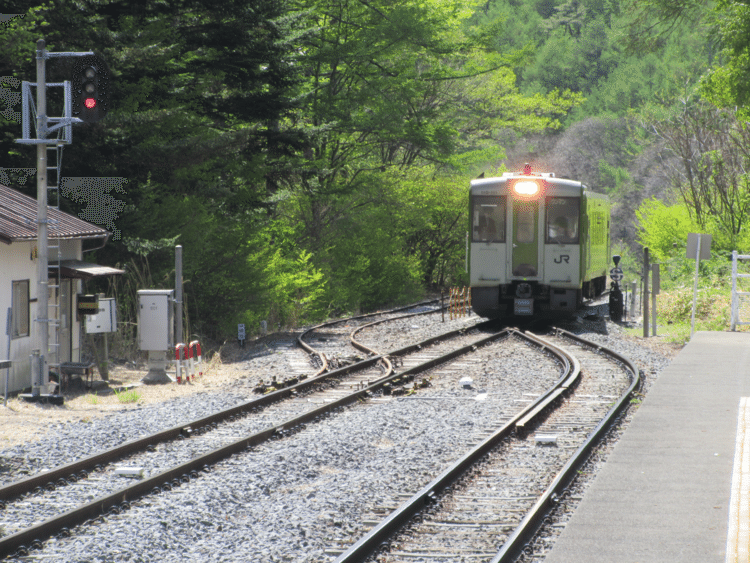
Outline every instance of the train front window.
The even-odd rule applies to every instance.
[[[546,201],[546,243],[551,244],[555,243],[566,244],[578,244],[579,238],[580,198],[576,197],[548,197]]]
[[[501,196],[474,196],[472,200],[472,219],[473,227],[472,242],[505,242],[505,197]]]

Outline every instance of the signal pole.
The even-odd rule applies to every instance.
[[[48,162],[47,155],[48,145],[55,145],[60,142],[68,144],[72,142],[71,127],[73,123],[84,123],[83,119],[71,117],[71,106],[70,83],[48,84],[46,80],[46,59],[54,57],[74,57],[95,56],[93,52],[77,53],[73,52],[49,53],[45,48],[46,44],[43,38],[36,42],[36,119],[35,123],[36,137],[32,138],[30,134],[31,119],[29,110],[33,103],[29,83],[23,81],[22,96],[22,123],[23,137],[15,141],[24,144],[35,144],[37,148],[37,269],[37,312],[32,333],[36,347],[31,352],[31,384],[32,394],[20,396],[31,401],[45,400],[59,404],[63,402],[63,396],[48,394],[49,376],[49,331],[52,321],[49,314],[49,264],[48,239],[49,231],[48,208]],[[46,98],[48,87],[64,87],[64,117],[49,117],[47,113]],[[48,139],[48,135],[56,131],[63,134],[62,139]],[[99,114],[97,109],[96,119],[101,118],[106,112]]]
[[[34,325],[35,340],[40,348],[32,354],[32,396],[39,397],[43,387],[46,394],[49,381],[48,354],[49,342],[48,269],[47,159],[47,146],[45,142],[47,136],[46,81],[45,41],[40,38],[37,42],[36,58],[37,106],[37,139],[41,141],[37,146],[37,238],[38,260],[37,315]]]
[[[643,337],[645,338],[649,337],[649,305],[648,301],[649,295],[649,274],[650,270],[649,249],[644,247],[643,285],[643,293],[642,297],[643,307]]]

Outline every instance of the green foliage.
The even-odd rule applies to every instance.
[[[692,217],[688,208],[685,204],[678,204],[668,205],[655,198],[644,201],[636,212],[636,216],[639,222],[639,229],[638,240],[643,246],[648,248],[657,260],[664,260],[676,254],[686,244],[688,232],[700,232],[700,228]]]
[[[630,177],[626,168],[611,165],[605,159],[599,159],[599,169],[600,185],[612,196],[616,197],[621,196],[625,185],[629,182]]]
[[[719,107],[729,107],[738,106],[742,108],[741,113],[746,120],[750,113],[750,37],[750,6],[746,3],[722,0],[716,3],[714,15],[723,49],[717,63],[703,76],[702,93],[707,99]]]
[[[326,284],[323,273],[312,264],[310,253],[302,250],[295,256],[288,256],[279,248],[265,259],[263,297],[261,301],[264,310],[253,311],[255,320],[267,320],[271,326],[296,326],[299,322],[319,318],[324,310],[322,306]],[[252,256],[253,261],[258,261],[258,254]],[[257,322],[250,321],[250,326],[257,326]]]
[[[43,34],[51,51],[101,51],[112,69],[112,107],[105,121],[75,130],[75,144],[64,153],[63,176],[125,176],[129,181],[123,212],[116,222],[124,240],[110,242],[93,260],[127,266],[127,273],[106,289],[117,296],[123,334],[135,336],[136,290],[174,286],[173,245],[183,245],[185,312],[190,334],[224,340],[240,321],[256,328],[259,320],[289,326],[318,319],[333,312],[370,308],[418,297],[427,288],[463,283],[468,177],[500,163],[508,136],[557,130],[614,69],[618,53],[612,28],[619,13],[619,2],[482,1],[436,0],[229,0],[218,5],[208,0],[143,3],[120,0],[87,0],[36,6],[32,1],[19,2],[12,12],[26,12],[28,17],[0,30],[5,48],[0,54],[0,75],[32,79],[34,41]],[[0,120],[0,143],[7,157],[3,167],[28,167],[31,153],[14,142],[19,124]],[[599,168],[616,190],[626,181],[622,162],[607,159]],[[49,80],[68,79],[65,59],[54,59],[48,65]],[[77,215],[81,208],[73,201],[63,203],[66,210]],[[573,78],[564,65],[576,66]],[[19,188],[32,192],[32,181]]]
[[[467,200],[469,178],[464,175],[435,174],[429,167],[398,180],[397,197],[400,206],[397,211],[398,231],[402,234],[407,254],[418,262],[423,282],[426,287],[441,287],[465,284],[465,235],[468,221]]]
[[[746,222],[750,208],[750,176],[747,172],[747,167],[750,162],[750,126],[740,118],[735,110],[720,110],[704,102],[694,102],[690,100],[674,115],[649,125],[679,164],[670,168],[670,179],[702,229],[709,229],[722,244],[731,247],[737,247],[746,237]]]
[[[660,293],[658,299],[658,323],[664,327],[672,340],[682,343],[686,342],[690,337],[693,296],[693,286],[684,286]],[[704,281],[697,294],[695,321],[695,330],[714,331],[725,331],[730,328],[731,308],[730,300],[731,296],[731,289],[725,284],[715,287],[708,287]]]
[[[114,391],[117,398],[119,402],[124,404],[131,403],[135,403],[139,401],[143,394],[134,389],[130,389],[128,390]]]
[[[577,106],[568,117],[567,124],[592,116],[626,116],[630,111],[657,101],[672,100],[683,93],[684,84],[695,83],[696,76],[707,68],[711,55],[711,48],[704,30],[690,18],[675,23],[675,31],[656,43],[633,48],[648,37],[642,28],[638,41],[633,37],[629,44],[623,40],[638,27],[638,10],[625,10],[620,1],[512,2],[497,0],[489,11],[499,14],[514,25],[502,42],[516,47],[533,45],[536,51],[530,55],[530,63],[516,68],[520,90],[525,93],[537,92],[548,93],[560,89],[567,89],[585,97],[585,102]]]

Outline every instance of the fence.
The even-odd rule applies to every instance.
[[[735,331],[737,325],[750,325],[750,321],[740,321],[740,312],[750,312],[750,307],[744,306],[743,298],[750,296],[750,291],[738,291],[738,280],[746,279],[750,279],[750,274],[744,274],[738,273],[738,260],[750,260],[750,255],[739,255],[737,251],[732,251],[732,287],[731,310],[731,330]]]
[[[471,306],[471,292],[469,287],[454,287],[450,289],[449,300],[449,310],[450,320],[456,319],[470,314]]]

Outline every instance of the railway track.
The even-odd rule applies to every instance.
[[[381,355],[287,386],[225,411],[129,442],[118,447],[0,488],[0,504],[5,536],[0,539],[0,555],[22,555],[39,546],[43,540],[56,534],[66,536],[76,524],[127,510],[131,502],[145,495],[157,494],[189,483],[217,461],[272,439],[285,437],[340,407],[369,397],[396,383],[409,384],[416,375],[454,357],[470,352],[480,345],[506,336],[505,331],[482,338],[466,334],[462,328],[389,353],[389,357],[400,358],[416,354],[410,361],[414,366],[397,374],[382,375],[373,382],[372,376],[354,372],[373,368],[385,358]],[[123,489],[114,461],[123,459],[129,467],[143,467],[146,477]],[[453,340],[451,352],[442,356],[433,349],[421,351],[444,340]],[[82,497],[89,501],[79,504]]]
[[[303,332],[297,339],[298,345],[311,355],[314,366],[318,367],[315,377],[330,369],[334,369],[360,361],[362,358],[353,354],[349,346],[353,346],[359,350],[374,354],[374,351],[360,347],[354,337],[352,330],[369,324],[416,316],[426,315],[439,311],[440,299],[435,299],[408,306],[385,311],[376,312],[328,321],[312,327]],[[404,312],[417,310],[408,314]]]
[[[511,562],[526,550],[527,555],[540,556],[527,543],[543,520],[549,508],[557,502],[565,487],[609,423],[623,407],[638,381],[637,369],[625,357],[559,330],[555,336],[544,339],[527,334],[540,348],[560,355],[564,368],[561,378],[537,400],[494,429],[475,447],[405,502],[382,519],[383,506],[364,520],[373,528],[354,544],[344,548],[336,562],[375,561],[384,563],[427,561],[436,563],[466,561]],[[566,349],[573,343],[580,345],[574,355]]]

